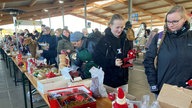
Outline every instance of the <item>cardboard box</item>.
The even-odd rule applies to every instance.
[[[86,79],[76,82],[70,82],[69,81],[68,86],[72,86],[83,85],[87,87],[88,88],[90,88],[92,81],[91,79]]]
[[[39,91],[43,94],[47,93],[48,90],[51,90],[59,88],[63,88],[68,86],[68,82],[71,80],[67,80],[62,77],[64,76],[57,76],[59,77],[55,77],[41,80],[37,80],[37,87],[38,91]]]
[[[161,107],[164,108],[192,108],[192,90],[190,90],[183,88],[179,88],[179,87],[167,84],[164,84],[157,99],[159,102]]]
[[[96,101],[95,99],[90,96],[92,96],[92,92],[84,86],[82,85],[78,85],[80,86],[75,86],[69,87],[58,89],[48,91],[48,99],[50,104],[50,108],[68,108],[70,105],[70,108],[96,108]],[[85,101],[86,99],[86,103],[80,103],[84,101]],[[63,103],[66,106],[62,106]],[[76,105],[79,103],[81,105]],[[77,98],[80,96],[81,98]],[[83,96],[85,98],[82,98]],[[78,99],[77,100],[77,101],[74,100]]]

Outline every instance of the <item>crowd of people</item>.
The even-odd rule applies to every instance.
[[[128,84],[129,68],[123,68],[123,58],[126,58],[128,51],[134,49],[134,41],[141,41],[143,47],[146,51],[144,62],[145,72],[152,92],[158,94],[163,84],[167,83],[185,87],[185,81],[192,78],[192,71],[190,62],[192,61],[191,51],[192,40],[191,31],[189,31],[189,23],[186,14],[185,9],[181,6],[174,6],[167,14],[165,18],[165,22],[164,31],[158,34],[158,29],[156,28],[150,32],[145,23],[141,23],[144,25],[144,32],[141,37],[136,35],[133,30],[131,22],[124,23],[124,20],[122,16],[118,14],[114,14],[111,18],[108,26],[103,34],[97,29],[93,30],[92,33],[88,33],[85,27],[80,33],[79,31],[72,33],[67,29],[63,29],[59,28],[55,30],[55,34],[53,37],[51,34],[51,29],[43,24],[41,33],[35,30],[32,34],[26,29],[21,33],[18,34],[19,40],[19,46],[24,52],[22,44],[25,37],[30,37],[38,43],[46,43],[46,46],[38,46],[38,49],[41,54],[41,56],[47,59],[47,64],[51,65],[54,64],[58,68],[58,55],[64,52],[66,52],[69,56],[75,52],[77,54],[75,59],[71,59],[71,65],[77,66],[82,78],[84,79],[92,77],[89,71],[90,67],[95,66],[101,66],[104,72],[104,84],[115,88],[121,86],[125,92],[128,92]],[[16,34],[13,34],[13,36],[6,36],[4,41],[11,46],[15,46],[18,45],[16,40]],[[154,66],[156,56],[157,58],[157,67]],[[27,47],[25,52],[27,54]],[[158,37],[162,34],[161,38]],[[133,37],[129,36],[133,35]]]

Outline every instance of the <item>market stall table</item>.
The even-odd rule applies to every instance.
[[[107,98],[99,98],[97,99],[96,100],[97,108],[111,108],[112,106],[111,101]],[[25,73],[25,74],[28,79],[35,88],[37,88],[37,81],[33,76],[26,72]],[[43,94],[39,92],[39,93],[47,104],[49,106],[50,106],[49,103],[48,99],[47,94]]]

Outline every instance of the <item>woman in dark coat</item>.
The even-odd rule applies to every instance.
[[[180,6],[174,6],[167,14],[165,19],[166,23],[162,36],[161,40],[159,34],[158,34],[154,37],[149,47],[149,50],[147,50],[146,55],[144,62],[145,72],[152,92],[158,94],[162,87],[164,83],[185,87],[188,86],[184,83],[188,80],[192,78],[192,55],[191,57],[192,51],[192,32],[188,29],[190,28],[187,15],[185,10],[184,7]],[[154,60],[157,55],[157,68],[154,67]]]
[[[94,61],[97,65],[101,66],[104,72],[105,72],[104,77],[104,84],[112,87],[115,88],[122,86],[125,92],[128,92],[128,68],[122,68],[123,63],[122,60],[123,58],[127,57],[127,51],[131,49],[131,45],[129,45],[129,42],[127,38],[126,39],[126,35],[123,31],[124,23],[123,17],[118,14],[114,14],[111,19],[109,23],[109,27],[105,30],[105,36],[101,38],[94,51],[93,56]]]

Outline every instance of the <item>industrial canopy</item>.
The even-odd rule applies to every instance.
[[[8,12],[2,10],[11,9],[18,9],[20,13],[22,10],[22,14],[18,14],[17,17],[18,20],[36,20],[44,18],[45,18],[49,17],[47,13],[48,11],[51,17],[57,16],[61,16],[64,9],[64,15],[73,15],[81,18],[85,18],[84,15],[84,7],[85,1],[86,1],[87,11],[87,20],[93,21],[102,24],[107,25],[108,22],[111,16],[116,13],[121,14],[127,21],[128,19],[128,14],[129,2],[130,0],[4,0],[0,0],[0,25],[10,24],[13,23],[12,16],[10,15],[10,11]],[[191,15],[192,7],[192,0],[132,0],[132,20],[134,20],[133,27],[137,27],[143,22],[144,22],[149,26],[153,25],[154,26],[162,26],[164,23],[164,18],[167,11],[173,6],[179,4],[177,5],[182,5],[186,8],[189,15]]]

